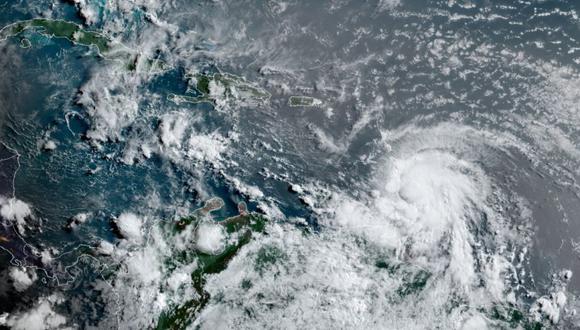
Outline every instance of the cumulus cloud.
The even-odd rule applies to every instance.
[[[167,261],[178,251],[184,252],[192,249],[193,238],[188,245],[178,245],[175,240],[166,238],[160,227],[154,227],[146,233],[146,244],[138,247],[121,244],[113,248],[109,243],[103,243],[98,247],[98,251],[105,252],[122,267],[124,271],[117,272],[111,282],[103,286],[106,290],[114,290],[104,297],[107,302],[108,317],[101,321],[100,328],[120,327],[125,328],[148,328],[152,322],[156,322],[158,316],[166,307],[184,303],[196,297],[196,292],[192,285],[191,274],[197,266],[196,261],[180,265],[175,269],[167,267]],[[118,308],[119,304],[124,307],[119,314]],[[191,226],[187,231],[193,231],[195,226]]]
[[[253,200],[259,200],[264,198],[264,193],[256,186],[250,185],[243,182],[239,179],[235,177],[230,176],[224,173],[223,174],[224,176],[231,184],[237,191]]]
[[[142,285],[150,285],[158,282],[162,276],[160,264],[161,261],[157,259],[159,255],[154,250],[154,246],[150,246],[145,249],[134,253],[125,261],[128,273],[137,278]]]
[[[205,253],[212,254],[217,254],[223,250],[225,243],[225,233],[222,226],[215,224],[203,223],[197,228],[196,246],[199,250]]]
[[[77,214],[70,218],[68,225],[68,229],[73,229],[80,225],[84,223],[91,217],[91,213],[86,213],[82,212]]]
[[[110,71],[100,71],[83,85],[80,89],[77,99],[77,103],[84,108],[90,118],[91,124],[90,128],[85,135],[96,143],[111,140],[117,140],[122,139],[122,129],[132,124],[138,112],[139,107],[136,89],[138,85],[138,80],[111,69]]]
[[[37,304],[29,310],[11,315],[3,323],[15,330],[37,330],[62,329],[67,321],[65,317],[57,313],[53,309],[52,305],[60,300],[54,296],[51,296],[47,298],[41,298]]]
[[[55,150],[57,147],[56,142],[53,140],[45,140],[42,146],[43,150],[50,151]]]
[[[161,117],[161,122],[159,126],[159,136],[163,146],[168,148],[173,146],[179,148],[181,147],[187,128],[190,123],[188,119],[185,115],[177,113],[178,114],[167,114]]]
[[[106,255],[108,256],[113,254],[115,249],[115,246],[112,244],[106,241],[102,240],[97,247],[97,251],[99,254]]]
[[[535,302],[530,311],[530,312],[536,321],[541,321],[544,316],[553,323],[556,324],[560,321],[562,311],[567,303],[567,299],[566,294],[562,291],[558,291],[560,292],[553,293],[548,297],[541,297]]]
[[[142,219],[133,213],[128,212],[124,212],[117,218],[115,222],[120,234],[125,238],[131,241],[136,242],[141,241],[143,235],[142,230]]]
[[[460,125],[425,128],[415,127],[391,132],[386,139],[390,147],[390,152],[378,170],[371,188],[375,193],[357,198],[338,192],[332,194],[327,202],[319,201],[321,231],[306,235],[291,225],[269,224],[266,233],[245,247],[224,272],[209,277],[206,289],[214,298],[195,323],[204,330],[216,327],[233,328],[241,325],[259,328],[278,321],[279,327],[349,328],[371,328],[386,324],[393,328],[438,328],[461,329],[485,328],[488,322],[484,310],[498,304],[515,303],[506,281],[515,271],[508,260],[514,251],[498,246],[526,247],[526,231],[515,231],[501,213],[493,207],[505,199],[501,192],[492,189],[493,180],[478,160],[488,156],[473,145],[506,146],[504,136],[469,129]],[[449,310],[448,302],[459,297],[465,302],[461,309]],[[556,294],[551,305],[543,301],[542,306],[562,306],[565,300]],[[544,314],[555,315],[554,309],[545,308]],[[482,223],[481,214],[486,214],[486,222]],[[482,225],[487,231],[478,230]]]
[[[7,198],[0,195],[0,215],[5,219],[15,224],[20,232],[24,233],[27,218],[31,217],[32,213],[31,208],[28,204],[16,198]]]
[[[17,267],[12,267],[9,272],[10,278],[12,279],[14,287],[16,291],[20,292],[24,291],[30,287],[34,282],[37,278],[36,273],[29,273],[26,269]]]
[[[84,18],[85,24],[90,25],[95,24],[98,20],[98,16],[99,8],[92,2],[85,0],[73,0],[77,7],[80,15]]]
[[[228,146],[228,140],[218,133],[215,132],[210,134],[194,134],[189,138],[188,145],[187,156],[202,161],[207,161],[211,163],[214,163],[220,160],[222,155]]]
[[[53,258],[51,253],[49,250],[45,250],[40,253],[40,255],[42,264],[46,266],[53,262]]]

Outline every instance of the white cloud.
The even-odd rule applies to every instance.
[[[116,72],[112,70],[106,71],[100,71],[82,86],[79,94],[77,98],[77,103],[83,107],[89,116],[91,123],[90,128],[85,135],[90,139],[96,142],[104,142],[108,140],[118,140],[122,139],[122,129],[132,124],[139,110],[137,92],[134,90],[139,81],[125,75],[120,72]]]
[[[74,2],[79,10],[79,14],[84,18],[86,24],[88,25],[92,25],[96,23],[98,19],[98,12],[99,8],[95,5],[91,3],[86,0],[74,0]]]
[[[50,251],[48,250],[43,250],[40,254],[42,264],[46,266],[53,262],[53,258]]]
[[[143,250],[134,253],[126,259],[125,263],[129,274],[136,277],[142,285],[150,285],[159,281],[162,275],[160,264],[161,261],[157,259],[158,255],[154,250],[154,247],[149,246]]]
[[[402,299],[396,292],[404,283],[402,279],[410,274],[391,274],[387,271],[378,269],[374,264],[379,256],[376,249],[363,245],[355,238],[344,233],[330,231],[325,233],[307,235],[290,225],[273,224],[268,229],[268,235],[259,237],[245,248],[230,263],[227,269],[221,273],[210,276],[206,288],[212,297],[220,297],[212,300],[196,322],[201,329],[246,327],[251,328],[262,328],[275,323],[280,328],[372,328],[387,324],[392,328],[424,329],[438,326],[442,328],[458,328],[462,319],[444,318],[446,297],[451,293],[446,285],[426,286],[427,295],[409,295]],[[252,284],[244,287],[243,282]]]
[[[264,193],[256,186],[250,185],[243,182],[237,178],[228,175],[224,173],[221,174],[230,182],[237,191],[253,200],[259,200],[264,197]]]
[[[201,161],[207,161],[211,163],[215,163],[221,160],[221,156],[226,150],[228,143],[227,139],[215,132],[207,135],[203,134],[192,134],[188,141],[187,152],[187,156]]]
[[[82,212],[73,216],[70,220],[68,225],[70,229],[73,229],[82,224],[86,222],[91,216],[91,214],[90,213],[86,213]]]
[[[211,80],[209,84],[210,96],[214,99],[216,103],[216,107],[219,109],[224,108],[227,104],[226,88],[215,80]]]
[[[484,330],[488,329],[488,327],[486,319],[482,316],[478,314],[477,314],[470,318],[462,325],[461,330]]]
[[[376,179],[370,187],[376,193],[355,198],[343,193],[333,193],[328,203],[318,198],[320,230],[315,233],[305,234],[294,226],[270,223],[265,236],[258,236],[235,257],[224,272],[209,276],[206,288],[213,299],[196,322],[203,329],[215,327],[234,328],[242,325],[253,329],[275,324],[281,327],[318,328],[374,328],[384,326],[413,329],[436,328],[462,329],[485,328],[487,321],[483,311],[498,303],[515,303],[506,281],[515,271],[508,261],[513,252],[527,244],[527,231],[516,231],[494,207],[506,199],[499,190],[492,190],[493,180],[481,165],[483,159],[489,163],[488,155],[482,152],[482,146],[526,148],[508,136],[450,124],[430,128],[410,127],[384,134],[390,151],[375,174]],[[449,301],[459,298],[464,302],[461,308],[449,310]],[[485,224],[480,214],[486,214]],[[473,229],[485,226],[485,231]]]
[[[544,316],[553,323],[556,324],[560,321],[561,313],[565,306],[567,302],[567,298],[565,293],[561,291],[554,293],[548,297],[542,297],[538,298],[530,310],[531,315],[533,316],[536,321],[541,321],[543,316]]]
[[[119,231],[122,236],[127,239],[134,242],[140,242],[143,236],[142,229],[142,220],[136,215],[132,213],[128,212],[123,212],[116,220],[116,224]]]
[[[14,288],[19,292],[25,291],[27,289],[32,285],[37,278],[35,273],[28,274],[30,273],[25,269],[16,267],[12,267],[9,273],[10,277],[13,281]]]
[[[196,241],[196,247],[201,251],[205,253],[212,254],[217,254],[223,250],[225,243],[225,234],[224,230],[222,226],[215,224],[203,223],[197,228]]]
[[[24,233],[24,227],[26,224],[26,218],[31,217],[32,213],[31,208],[28,204],[18,199],[14,198],[6,198],[0,195],[0,215],[5,219],[11,221],[17,225],[18,230],[22,233]]]
[[[159,136],[162,143],[164,147],[175,147],[180,148],[185,135],[187,129],[190,123],[186,116],[184,114],[176,113],[168,114],[161,117],[161,122],[159,126]]]
[[[99,254],[106,255],[108,256],[113,254],[115,249],[115,246],[107,241],[101,240],[97,248],[97,251]]]
[[[178,261],[172,258],[179,253],[190,251],[195,247],[194,235],[174,236],[167,237],[161,226],[155,226],[143,233],[142,244],[138,245],[122,242],[114,247],[108,243],[101,242],[96,251],[107,255],[122,268],[108,283],[101,283],[99,287],[103,290],[107,310],[106,317],[102,319],[99,328],[124,328],[137,329],[146,328],[157,321],[160,313],[166,308],[184,303],[196,297],[197,293],[192,284],[191,274],[197,266],[196,261],[181,264],[176,268],[168,267],[168,261]],[[190,226],[182,232],[194,232],[196,226]],[[185,237],[189,238],[186,242]]]
[[[57,147],[56,142],[52,140],[46,140],[43,145],[42,147],[44,150],[51,151],[56,149]]]
[[[11,315],[7,319],[5,324],[15,330],[38,330],[59,329],[63,328],[67,321],[65,317],[55,312],[52,308],[52,304],[57,299],[51,296],[47,298],[41,298],[39,302],[32,308],[23,312]]]
[[[89,213],[79,213],[74,216],[73,216],[72,220],[79,224],[86,222],[90,215]]]

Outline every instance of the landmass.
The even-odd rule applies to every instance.
[[[0,42],[9,38],[21,36],[20,44],[21,48],[28,48],[32,46],[30,39],[26,38],[28,33],[37,33],[48,38],[63,38],[74,44],[95,49],[98,55],[104,59],[118,61],[129,71],[156,73],[163,72],[172,68],[159,59],[151,59],[143,56],[134,50],[100,32],[88,30],[81,25],[74,22],[56,19],[37,18],[17,22],[4,26],[0,31]],[[235,102],[239,104],[260,104],[270,99],[271,94],[259,87],[247,81],[242,77],[226,73],[215,73],[211,74],[189,73],[184,77],[194,82],[193,87],[188,90],[185,95],[168,94],[167,99],[177,104],[184,103],[210,103],[216,106],[221,106]]]
[[[28,20],[20,21],[10,24],[0,29],[0,42],[9,38],[24,35],[27,33],[37,33],[48,38],[63,38],[76,45],[88,47],[92,47],[97,51],[98,55],[106,59],[115,60],[120,61],[128,71],[152,72],[158,72],[166,70],[167,66],[164,62],[157,59],[151,59],[142,57],[139,53],[99,32],[85,29],[79,24],[68,21],[56,19],[37,18]],[[21,47],[25,48],[29,48],[31,44],[29,39],[23,37],[21,40]]]
[[[320,106],[324,103],[320,100],[312,97],[306,96],[291,96],[289,99],[288,105],[292,107],[315,107]]]
[[[111,40],[104,35],[98,32],[85,30],[82,26],[76,23],[62,20],[52,19],[38,18],[29,20],[15,22],[4,27],[0,31],[0,41],[5,40],[10,37],[17,36],[25,32],[29,31],[38,33],[50,38],[65,38],[75,44],[86,46],[95,46],[100,55],[104,55],[110,51],[112,44]]]
[[[188,264],[197,259],[197,266],[191,275],[193,286],[198,295],[181,305],[175,306],[162,314],[157,323],[157,329],[183,329],[192,322],[209,301],[211,297],[204,289],[207,275],[218,273],[226,269],[230,261],[235,257],[242,247],[251,242],[253,235],[264,231],[266,224],[266,219],[263,215],[253,212],[248,212],[246,203],[242,202],[238,204],[239,214],[214,223],[222,227],[229,237],[235,239],[227,239],[228,244],[217,254],[211,254],[193,250],[181,251],[167,262],[174,265]],[[173,230],[174,234],[184,231],[190,226],[197,227],[210,212],[218,210],[225,206],[222,198],[212,198],[206,202],[202,208],[195,210],[191,216],[177,221]]]
[[[237,104],[260,104],[269,100],[271,96],[267,91],[249,82],[242,77],[226,73],[221,73],[205,74],[199,73],[191,74],[184,76],[191,82],[191,87],[186,93],[191,95],[185,95],[169,94],[167,99],[178,104],[183,102],[190,103],[199,103],[206,102],[215,105],[225,105],[234,102]]]

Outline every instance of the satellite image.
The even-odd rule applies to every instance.
[[[0,0],[0,329],[444,329],[580,329],[580,0]]]

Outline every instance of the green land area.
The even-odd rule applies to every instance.
[[[271,94],[259,87],[247,81],[242,77],[226,73],[202,74],[198,73],[196,74],[188,74],[184,77],[194,82],[192,89],[188,93],[194,92],[195,95],[185,95],[169,94],[168,99],[176,103],[200,103],[205,102],[213,104],[223,100],[229,100],[242,103],[260,104],[270,99]]]
[[[36,18],[36,19],[20,21],[10,24],[0,29],[0,41],[5,40],[11,37],[24,36],[28,33],[37,33],[48,38],[63,38],[68,40],[75,45],[90,47],[95,47],[99,55],[105,59],[116,60],[122,63],[126,69],[130,71],[151,72],[158,72],[166,70],[167,66],[164,62],[154,59],[144,58],[134,51],[120,43],[114,41],[110,38],[102,33],[85,29],[79,24],[73,22],[55,19]],[[29,39],[23,38],[20,45],[24,48],[31,47]]]
[[[238,215],[215,222],[221,225],[229,237],[238,237],[234,240],[229,242],[222,251],[217,254],[208,254],[192,249],[177,251],[167,262],[169,268],[174,268],[197,261],[197,268],[191,273],[191,278],[196,295],[180,305],[172,306],[161,315],[156,324],[156,329],[184,329],[191,325],[210,301],[211,297],[204,287],[208,276],[222,272],[227,268],[230,262],[240,251],[243,247],[252,241],[255,236],[264,233],[268,220],[261,214],[248,212],[246,204],[242,202],[238,206]],[[377,272],[388,272],[394,278],[399,278],[403,279],[396,291],[396,296],[392,297],[393,303],[397,303],[411,296],[417,296],[423,294],[425,289],[430,285],[433,274],[428,271],[404,262],[392,260],[388,257],[370,254],[369,258],[376,258],[375,266]],[[507,328],[531,330],[538,330],[547,328],[545,323],[539,322],[526,318],[524,313],[512,304],[499,304],[480,311],[499,324],[508,324]],[[182,232],[197,227],[209,213],[220,209],[225,205],[221,198],[212,198],[206,202],[204,206],[194,211],[191,216],[183,218],[173,224],[168,230],[172,235],[178,235]],[[270,265],[274,264],[285,257],[285,252],[278,247],[266,245],[259,250],[254,259],[255,270],[261,273],[268,271]],[[249,289],[254,285],[248,280],[244,280],[241,285],[242,289]],[[449,303],[456,306],[467,303],[460,297],[456,297],[457,301]]]
[[[230,237],[234,236],[238,238],[232,241],[228,240],[229,244],[218,254],[209,254],[191,249],[178,251],[166,262],[169,268],[174,268],[197,261],[197,267],[191,275],[193,286],[197,294],[185,303],[178,306],[173,306],[161,315],[157,324],[157,329],[183,329],[193,322],[211,298],[204,288],[206,280],[206,276],[218,273],[226,269],[230,261],[235,257],[242,247],[249,243],[254,235],[264,232],[266,225],[266,218],[258,213],[248,212],[246,206],[243,202],[238,205],[239,215],[219,221],[216,221]],[[170,235],[177,235],[186,230],[196,228],[210,212],[221,209],[225,204],[221,198],[212,198],[206,202],[203,207],[194,211],[191,216],[179,220],[169,229]]]
[[[39,34],[48,38],[64,38],[76,45],[95,48],[100,56],[106,59],[119,61],[127,71],[150,72],[157,73],[171,69],[166,63],[160,60],[147,58],[102,33],[85,29],[82,25],[69,21],[54,19],[37,18],[15,22],[0,29],[0,41],[13,37],[21,37],[20,44],[22,48],[31,48],[31,42],[25,37],[31,33]],[[174,103],[199,103],[206,102],[216,105],[219,101],[226,100],[237,102],[256,104],[265,102],[271,97],[270,93],[247,81],[242,77],[226,73],[215,73],[211,74],[187,74],[185,78],[195,82],[195,86],[183,95],[169,94],[167,98]]]
[[[36,32],[48,37],[65,38],[76,44],[87,46],[95,46],[101,55],[105,54],[110,50],[111,42],[106,36],[98,32],[85,30],[81,25],[71,22],[60,20],[38,18],[34,19],[16,22],[6,26],[0,30],[0,40],[4,40],[10,37],[17,36],[25,32]]]
[[[288,105],[292,107],[313,107],[320,106],[322,105],[322,101],[318,99],[312,97],[306,96],[291,96],[289,99]]]

